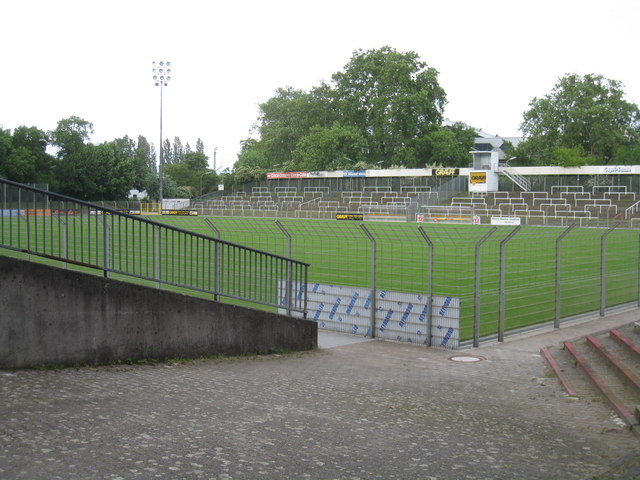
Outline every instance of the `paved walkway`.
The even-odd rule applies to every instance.
[[[639,311],[635,309],[561,329],[511,338],[503,343],[455,353],[482,357],[481,362],[451,362],[454,352],[324,333],[320,335],[318,352],[165,364],[36,371],[0,372],[0,479],[7,479],[351,479],[509,479],[558,479],[627,478],[640,460],[640,441],[621,425],[602,402],[568,399],[556,378],[550,376],[538,349],[639,319]],[[609,470],[613,465],[630,464],[627,469]]]

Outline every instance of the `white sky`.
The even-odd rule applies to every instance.
[[[401,52],[415,51],[422,60],[439,71],[439,82],[449,98],[444,116],[501,136],[517,136],[523,113],[533,97],[546,95],[565,73],[597,73],[624,83],[627,100],[640,105],[640,28],[640,0],[540,0],[527,2],[508,0],[449,0],[431,1],[327,0],[312,3],[301,0],[170,1],[164,0],[23,0],[3,2],[0,36],[0,127],[11,129],[24,125],[51,131],[61,119],[76,115],[94,124],[95,133],[90,140],[95,144],[128,135],[135,140],[140,133],[157,146],[159,138],[159,90],[152,81],[152,60],[171,60],[173,78],[164,91],[164,139],[178,137],[194,149],[197,139],[201,137],[213,168],[213,148],[217,147],[217,167],[231,167],[236,160],[241,140],[247,138],[258,115],[258,104],[267,101],[280,86],[308,90],[342,69],[356,49],[370,50],[388,45]]]

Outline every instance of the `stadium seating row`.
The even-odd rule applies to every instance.
[[[272,191],[265,187],[253,187],[252,192],[241,192],[194,204],[192,207],[206,209],[210,214],[231,215],[236,211],[241,215],[265,216],[280,212],[293,212],[294,216],[312,218],[315,211],[321,214],[346,212],[369,214],[408,215],[416,213],[438,216],[516,216],[530,218],[612,218],[622,215],[637,203],[637,193],[627,191],[625,186],[598,186],[587,192],[583,186],[553,186],[550,191],[469,193],[465,191],[440,203],[438,192],[431,191],[430,187],[411,186],[395,191],[386,186],[374,186],[355,191],[331,192],[328,186],[307,187],[301,192],[294,187],[275,187]]]

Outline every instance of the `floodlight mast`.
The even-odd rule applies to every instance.
[[[163,207],[163,169],[164,165],[163,144],[163,87],[166,87],[171,79],[171,62],[167,61],[152,61],[153,69],[153,78],[155,85],[160,87],[160,133],[159,156],[159,186],[158,193],[160,214]]]

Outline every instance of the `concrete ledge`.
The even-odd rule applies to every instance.
[[[100,364],[148,358],[194,358],[221,354],[234,355],[281,350],[309,350],[317,347],[317,324],[309,320],[296,319],[283,315],[200,299],[189,296],[6,257],[0,255],[0,368],[20,368],[48,365]]]

